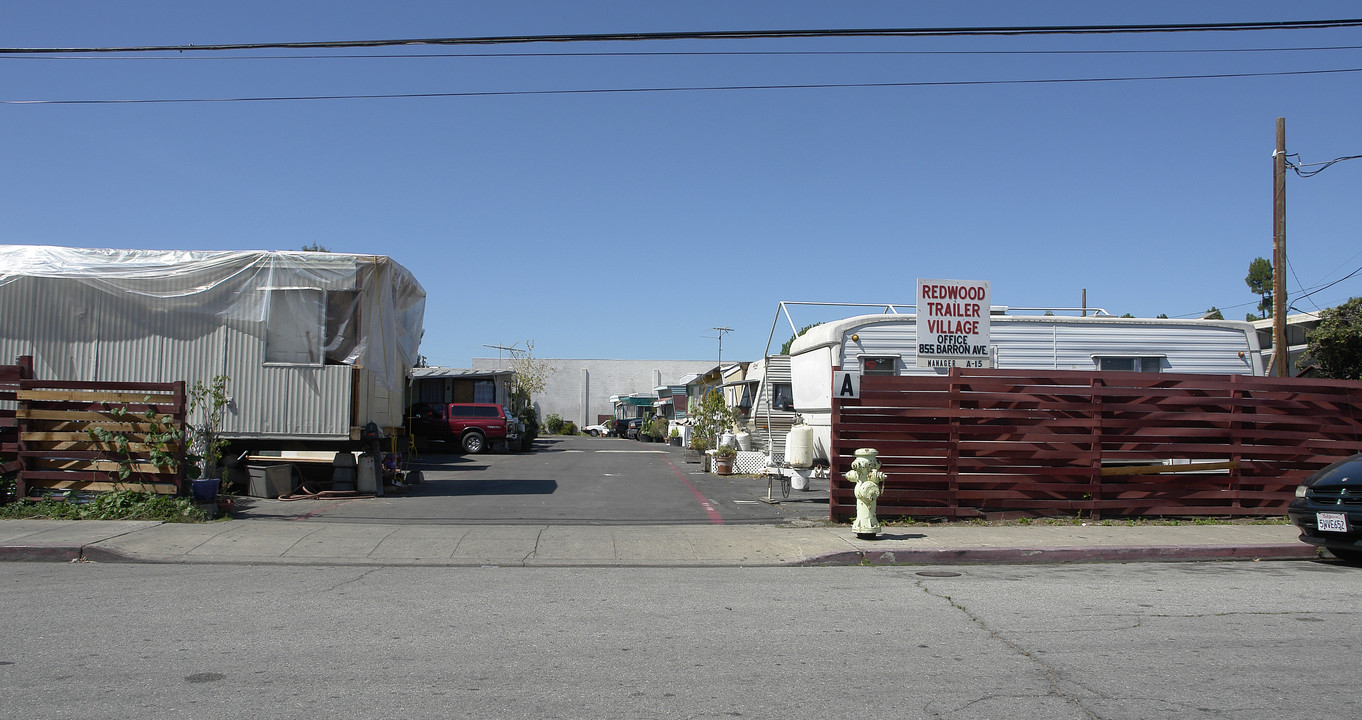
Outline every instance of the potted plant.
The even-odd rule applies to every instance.
[[[669,440],[670,444],[675,447],[681,447],[681,437],[679,428],[673,427],[670,429]]]
[[[702,471],[708,472],[708,456],[707,452],[709,448],[708,440],[696,434],[692,434],[690,440],[689,447],[684,457],[686,462],[703,463]]]
[[[224,375],[214,377],[207,385],[198,380],[188,391],[188,411],[195,421],[186,423],[189,452],[186,457],[188,476],[191,480],[194,500],[201,503],[214,503],[220,490],[224,491],[228,489],[223,487],[219,465],[228,442],[220,436],[229,400],[226,388],[231,379]]]
[[[721,475],[728,475],[732,474],[733,466],[737,451],[735,447],[731,445],[720,445],[714,452],[714,461],[716,474]]]

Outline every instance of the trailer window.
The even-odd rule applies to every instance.
[[[323,350],[326,364],[354,364],[360,351],[358,340],[359,328],[358,294],[354,291],[328,291],[326,295],[326,326]]]
[[[862,375],[897,375],[897,356],[861,356]]]
[[[793,411],[794,407],[792,383],[773,383],[773,389],[774,395],[773,404],[774,408],[778,410]]]
[[[754,385],[751,383],[747,383],[742,386],[741,391],[741,396],[738,402],[738,407],[744,410],[750,409],[753,404],[753,395],[752,390]]]
[[[1161,372],[1163,357],[1094,357],[1098,364],[1098,369],[1104,371],[1115,371],[1157,373]]]
[[[270,290],[265,353],[265,363],[320,364],[322,360],[322,349],[324,338],[324,294],[320,289],[290,288]]]

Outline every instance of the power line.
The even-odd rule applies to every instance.
[[[845,50],[753,51],[618,51],[572,52],[549,51],[535,52],[446,53],[324,54],[200,56],[190,55],[0,55],[0,60],[26,60],[49,61],[65,60],[98,61],[248,61],[426,59],[617,57],[689,57],[876,56],[1044,56],[1235,54],[1274,53],[1362,50],[1358,45],[1230,48],[1064,50]]]
[[[235,50],[291,49],[366,48],[420,45],[490,45],[499,44],[694,40],[884,37],[956,37],[1176,33],[1189,32],[1227,32],[1330,29],[1362,27],[1362,19],[1296,21],[1120,25],[955,27],[933,28],[890,28],[718,31],[499,36],[340,41],[101,47],[37,48],[0,48],[0,54],[109,53],[159,52],[209,52]]]
[[[959,81],[923,81],[868,83],[834,83],[616,88],[501,91],[481,91],[367,94],[186,98],[77,100],[0,100],[0,105],[94,105],[202,103],[391,99],[558,95],[625,94],[669,92],[862,88],[886,88],[1060,84],[1274,77],[1353,73],[1362,72],[1362,67],[1322,70],[1141,76],[1121,76],[1081,78]]]
[[[1336,158],[1327,162],[1306,164],[1292,163],[1288,158],[1287,167],[1291,168],[1297,175],[1303,178],[1313,177],[1337,163],[1349,160],[1360,159],[1362,155],[1355,155]],[[1299,158],[1299,154],[1291,154],[1286,157],[1292,157]],[[1316,168],[1312,170],[1306,170],[1307,166]]]
[[[1333,287],[1362,273],[1362,265],[1348,274],[1334,281],[1307,289],[1300,282],[1298,276],[1296,279],[1298,286],[1297,290],[1300,294],[1291,297],[1293,303],[1308,298]],[[1250,301],[1231,305],[1214,307],[1223,311],[1246,307],[1257,303]],[[1192,313],[1186,313],[1172,316],[1176,318],[1184,318],[1201,317],[1205,311]],[[1295,276],[1294,267],[1291,274]],[[1288,259],[1288,268],[1291,263]]]

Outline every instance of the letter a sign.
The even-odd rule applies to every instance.
[[[840,400],[860,398],[860,381],[861,377],[859,373],[844,371],[836,371],[833,377],[833,398]]]

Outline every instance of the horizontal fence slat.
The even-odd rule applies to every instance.
[[[20,401],[42,402],[79,403],[158,404],[170,404],[176,401],[175,395],[161,392],[140,392],[94,391],[84,392],[76,390],[19,390],[15,398]]]
[[[109,492],[122,490],[126,491],[172,495],[178,492],[177,486],[172,483],[126,482],[113,482],[105,480],[95,481],[65,480],[48,480],[36,479],[30,481],[30,487],[51,490],[93,491],[104,492]]]

